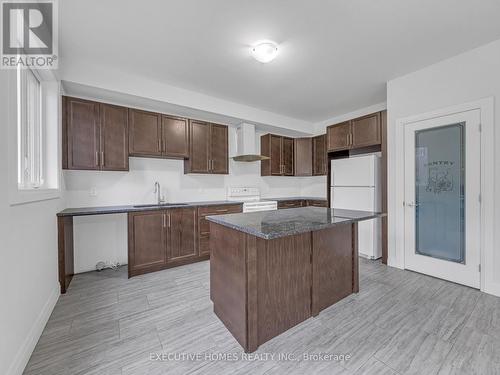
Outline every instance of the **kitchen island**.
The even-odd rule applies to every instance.
[[[210,242],[211,253],[210,266],[210,293],[214,311],[246,352],[253,352],[263,343],[282,333],[351,294],[359,291],[358,270],[357,222],[383,216],[377,213],[314,207],[303,207],[284,210],[214,216],[209,216],[211,237]]]

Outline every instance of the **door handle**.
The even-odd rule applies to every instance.
[[[161,152],[162,150],[161,143],[161,139],[158,139],[158,151]]]
[[[99,153],[97,150],[95,153],[95,165],[98,166],[99,166]]]
[[[169,212],[168,217],[168,226],[170,229],[171,225],[171,216]]]
[[[105,160],[104,155],[105,155],[103,151],[101,153],[101,166],[105,167],[104,166],[105,164]]]
[[[163,228],[166,228],[166,214],[163,214],[162,217],[162,224]]]

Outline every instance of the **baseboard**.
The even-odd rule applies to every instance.
[[[500,297],[500,283],[499,283],[489,282],[491,283],[486,283],[486,284],[482,290],[485,293],[490,294],[495,296]]]
[[[15,356],[14,360],[7,372],[7,375],[21,375],[23,372],[40,337],[60,295],[60,285],[57,283],[48,299],[30,330],[28,335]]]

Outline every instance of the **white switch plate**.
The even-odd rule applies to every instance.
[[[97,190],[95,187],[92,187],[89,192],[89,195],[93,197],[97,196],[98,195]]]

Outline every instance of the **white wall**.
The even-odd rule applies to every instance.
[[[229,175],[209,175],[183,174],[183,161],[143,158],[130,158],[130,172],[120,172],[64,171],[67,207],[75,207],[145,203],[155,202],[154,182],[159,181],[168,202],[181,202],[215,200],[225,200],[227,188],[231,186],[250,186],[260,187],[262,197],[281,197],[307,195],[326,197],[326,177],[260,177],[260,162],[247,163],[230,161],[229,168]],[[117,215],[82,217],[74,219],[75,231],[75,272],[82,272],[94,269],[98,260],[127,263],[127,239],[126,214]],[[236,129],[229,126],[229,155],[236,154]],[[256,133],[256,143],[257,153],[260,149],[260,133]],[[98,196],[91,196],[90,191],[95,190]]]
[[[0,250],[0,294],[1,298],[0,317],[0,374],[21,374],[52,310],[59,294],[59,287],[57,273],[57,249],[56,212],[62,209],[63,203],[62,199],[51,200],[21,205],[11,206],[9,202],[8,175],[9,168],[8,161],[8,149],[13,146],[8,144],[8,126],[17,126],[9,117],[9,101],[15,100],[15,88],[9,85],[12,80],[8,77],[16,72],[0,70],[0,237],[1,241]]]
[[[396,135],[396,120],[452,106],[466,103],[493,96],[497,109],[500,104],[500,40],[489,44],[388,82],[387,89],[388,122],[389,186],[389,264],[398,267],[404,267],[404,249],[396,247],[396,241],[404,234],[394,230],[397,218],[395,216],[397,205],[401,204],[396,184],[401,161],[397,159],[395,153],[398,146]],[[500,251],[496,248],[491,250],[493,254],[493,264],[483,264],[483,272],[491,272],[486,278],[488,291],[500,295]],[[495,153],[494,194],[497,198],[500,193],[500,153]],[[494,227],[499,228],[500,208],[500,199],[490,202],[483,201],[483,205],[494,207],[496,217]],[[495,145],[500,145],[500,118],[495,116],[494,124],[495,130],[494,139]],[[495,244],[500,243],[500,231],[495,231]]]

